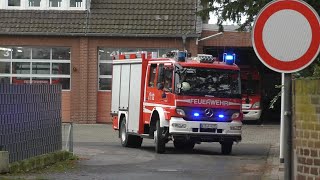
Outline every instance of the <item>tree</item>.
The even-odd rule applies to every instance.
[[[205,7],[198,13],[203,19],[207,19],[209,16],[209,12],[211,12],[218,17],[217,24],[221,26],[223,22],[229,20],[236,23],[240,26],[239,30],[245,30],[246,28],[251,26],[256,16],[263,7],[268,3],[273,0],[201,0],[202,4]],[[304,0],[309,4],[316,10],[319,15],[320,13],[320,0]],[[241,24],[241,18],[245,18],[245,22]]]
[[[218,18],[217,23],[220,27],[220,31],[223,31],[222,23],[228,21],[228,20],[238,24],[239,26],[239,31],[251,30],[255,18],[261,9],[268,3],[273,0],[201,0],[201,4],[204,6],[203,10],[199,11],[198,15],[199,15],[204,19],[209,19],[209,13],[211,12]],[[319,55],[311,66],[302,71],[295,74],[300,77],[306,77],[313,76],[320,77],[320,57]],[[304,0],[317,11],[318,15],[320,14],[320,0]],[[246,18],[243,24],[242,22],[242,18]]]

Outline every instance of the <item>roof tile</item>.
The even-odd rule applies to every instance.
[[[196,29],[195,25],[197,20],[195,14],[197,0],[107,0],[91,0],[91,7],[88,22],[87,20],[87,11],[66,11],[50,10],[46,11],[42,10],[0,10],[0,32],[14,32],[18,33],[31,32],[67,33],[85,33],[87,28],[87,33],[119,34],[120,33],[130,35],[156,34],[173,35],[186,34],[191,33],[196,34]]]

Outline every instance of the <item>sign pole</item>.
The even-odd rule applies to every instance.
[[[292,82],[291,73],[285,73],[284,76],[284,121],[284,137],[285,141],[284,146],[284,168],[285,166],[284,179],[287,180],[292,180],[292,169],[293,165],[292,160],[292,133],[292,88]]]
[[[284,135],[284,78],[285,80],[284,75],[286,73],[281,73],[281,115],[280,119],[281,117],[280,130],[280,158],[279,156],[280,160],[280,163],[284,163],[284,141],[285,143]]]

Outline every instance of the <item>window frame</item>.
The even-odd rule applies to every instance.
[[[4,9],[14,9],[18,10],[21,9],[25,9],[26,5],[26,2],[28,1],[24,0],[20,0],[20,6],[9,6],[9,0],[5,0],[3,1],[4,3]]]
[[[100,78],[105,79],[111,79],[111,83],[112,81],[112,72],[111,75],[101,75],[100,72],[100,64],[111,64],[112,67],[113,61],[111,60],[100,60],[99,58],[98,67],[98,91],[107,92],[111,92],[112,89],[108,90],[100,90],[100,85],[99,81],[100,83]]]
[[[72,74],[71,67],[72,66],[71,61],[72,63],[71,56],[71,47],[65,47],[65,46],[62,48],[68,48],[70,51],[70,59],[68,60],[60,60],[52,59],[52,48],[56,48],[56,46],[44,47],[46,48],[50,48],[50,59],[32,59],[32,49],[35,48],[44,48],[41,46],[1,46],[1,48],[13,48],[22,47],[29,48],[31,49],[30,54],[30,59],[13,59],[13,53],[10,53],[10,57],[0,59],[0,62],[9,62],[10,64],[10,74],[6,73],[0,74],[0,77],[8,77],[10,78],[10,82],[12,85],[13,79],[13,78],[18,77],[22,77],[29,78],[30,83],[32,84],[32,78],[49,78],[50,80],[50,84],[52,84],[52,79],[57,78],[67,78],[71,79],[69,84],[70,88],[68,89],[62,89],[62,91],[71,91],[72,83],[71,74]],[[32,74],[33,69],[32,67],[33,63],[49,63],[50,65],[50,70],[49,74]],[[68,75],[62,74],[53,74],[52,71],[52,64],[56,64],[54,63],[61,63],[70,64],[69,68],[70,68],[69,72],[71,73]],[[20,62],[29,63],[30,65],[29,73],[21,74],[13,73],[13,63],[17,63],[15,62]]]

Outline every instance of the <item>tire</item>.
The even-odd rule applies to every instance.
[[[140,148],[143,140],[144,139],[140,137],[135,135],[130,135],[127,133],[126,120],[126,119],[125,116],[121,122],[120,129],[120,136],[121,144],[123,147],[127,147]]]
[[[165,152],[165,145],[166,143],[165,138],[163,134],[164,129],[160,127],[160,121],[157,121],[156,126],[156,130],[154,132],[154,137],[155,149],[156,153],[161,154]]]
[[[231,154],[232,150],[232,148],[233,142],[221,142],[221,152],[223,155],[227,155]]]
[[[140,148],[142,144],[143,140],[144,139],[139,136],[131,135],[128,136],[130,136],[129,139],[131,138],[131,142],[130,140],[131,144],[130,142],[130,147],[135,148]]]
[[[188,141],[178,140],[174,140],[173,145],[174,143],[174,147],[178,150],[190,151],[194,148],[195,144],[194,142]]]

